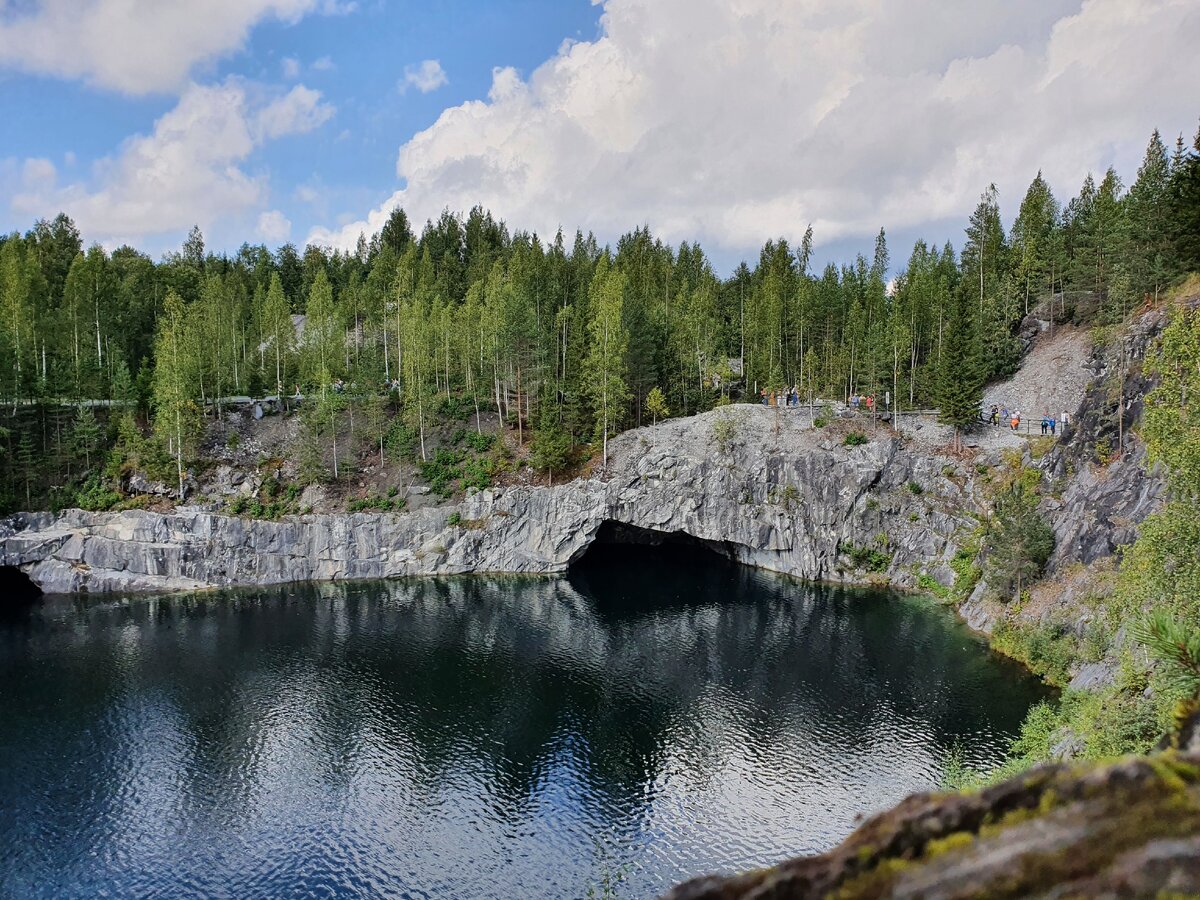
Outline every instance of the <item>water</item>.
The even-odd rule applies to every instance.
[[[22,617],[0,624],[0,896],[334,897],[579,897],[614,882],[619,896],[648,897],[691,875],[753,866],[829,848],[853,829],[855,817],[937,785],[951,746],[979,766],[995,762],[1041,689],[929,604],[881,593],[815,587],[703,557],[641,550],[604,559],[561,580],[440,579],[124,600],[49,598]]]

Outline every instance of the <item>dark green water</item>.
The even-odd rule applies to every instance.
[[[992,655],[947,615],[918,600],[805,585],[702,556],[640,551],[604,558],[562,580],[451,579],[309,587],[123,601],[47,599],[24,616],[0,624],[0,896],[334,897],[578,897],[616,880],[618,896],[651,896],[679,880],[712,870],[744,868],[830,847],[852,829],[855,817],[937,784],[950,747],[958,743],[976,764],[995,762],[1041,688]]]

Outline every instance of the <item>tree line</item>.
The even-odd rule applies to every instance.
[[[65,214],[0,239],[0,401],[34,403],[38,417],[11,416],[3,443],[8,503],[18,496],[22,453],[53,461],[51,468],[81,469],[70,448],[73,425],[47,406],[52,399],[104,399],[132,405],[180,471],[197,448],[207,406],[230,395],[305,394],[309,431],[334,449],[347,415],[377,430],[397,416],[417,434],[415,453],[426,457],[425,436],[439,403],[448,401],[499,414],[544,468],[558,468],[581,446],[605,451],[608,437],[661,415],[701,412],[731,397],[796,385],[804,398],[890,393],[900,409],[936,404],[949,422],[962,427],[976,417],[983,382],[1013,372],[1022,350],[1015,330],[1024,316],[1049,301],[1095,321],[1115,321],[1183,273],[1200,268],[1200,136],[1169,151],[1157,131],[1128,190],[1115,170],[1085,180],[1078,195],[1061,204],[1039,172],[1008,228],[1002,221],[997,190],[989,186],[971,215],[961,250],[918,241],[894,281],[887,238],[881,229],[872,256],[814,271],[812,228],[797,242],[768,240],[756,261],[721,279],[698,243],[671,247],[641,227],[603,248],[591,234],[543,236],[510,228],[479,207],[462,216],[446,212],[416,233],[402,209],[394,210],[383,229],[348,252],[244,244],[234,256],[209,253],[197,228],[180,249],[157,262],[133,248],[84,248],[78,230]]]

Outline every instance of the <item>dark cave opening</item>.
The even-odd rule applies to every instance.
[[[6,605],[12,603],[23,604],[35,601],[42,596],[42,592],[26,573],[13,566],[0,566],[0,603]]]
[[[729,542],[706,540],[681,531],[657,531],[606,519],[600,526],[593,541],[571,564],[571,568],[592,568],[636,560],[656,560],[676,562],[701,561],[707,562],[732,561],[737,558]]]

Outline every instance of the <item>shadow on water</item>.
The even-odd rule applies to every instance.
[[[693,873],[763,864],[789,854],[826,848],[851,829],[855,816],[936,784],[946,747],[961,743],[976,764],[995,762],[1041,687],[1001,664],[943,612],[887,593],[811,585],[734,565],[709,546],[671,539],[656,546],[601,541],[564,578],[454,578],[286,588],[126,600],[47,598],[18,626],[0,628],[0,682],[11,687],[0,723],[0,894],[138,894],[172,892],[250,896],[342,891],[427,896],[580,896],[596,881],[595,843],[612,841],[614,866],[633,865],[629,893],[648,896]]]

